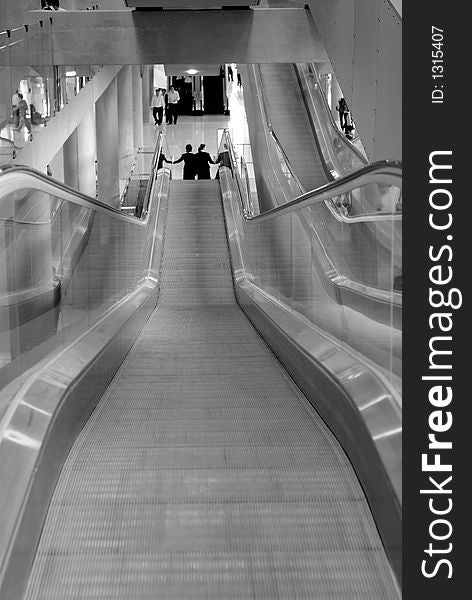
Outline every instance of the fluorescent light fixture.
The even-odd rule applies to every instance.
[[[199,72],[197,71],[199,70],[194,69],[191,69],[187,70],[187,72],[189,75],[194,75]]]
[[[74,70],[70,71],[66,71],[66,74],[65,72],[66,77],[75,77],[76,75],[76,71]]]

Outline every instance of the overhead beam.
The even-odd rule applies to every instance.
[[[190,9],[199,9],[241,6],[248,7],[257,3],[257,0],[124,0],[127,7],[150,8],[168,8],[177,9],[181,8]]]
[[[111,65],[168,63],[175,64],[187,63],[218,64],[231,62],[244,63],[258,63],[327,61],[327,55],[309,11],[303,8],[258,8],[253,10],[145,11],[72,11],[52,13],[52,43],[54,63],[59,65],[102,64]]]

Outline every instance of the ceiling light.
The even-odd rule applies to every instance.
[[[66,71],[66,74],[65,72],[66,77],[75,77],[76,75],[76,71],[74,70],[70,71]]]
[[[190,69],[186,71],[189,75],[195,75],[197,72],[198,74],[198,70],[194,69]]]

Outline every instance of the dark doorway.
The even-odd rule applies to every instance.
[[[205,114],[224,114],[225,108],[224,99],[223,84],[224,80],[218,76],[203,76],[203,86],[204,108]]]
[[[173,76],[171,79],[171,83],[174,87],[179,93],[180,97],[179,106],[179,114],[184,115],[189,115],[193,114],[192,80],[191,77],[177,77]]]

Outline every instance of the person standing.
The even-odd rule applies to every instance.
[[[336,109],[339,113],[340,125],[341,130],[344,131],[347,125],[347,114],[349,111],[346,100],[342,97],[338,102],[338,107],[337,105]]]
[[[232,176],[233,174],[232,163],[230,155],[227,144],[225,142],[224,148],[218,155],[216,159],[214,164],[219,164],[220,167],[226,167],[230,169]],[[218,170],[215,179],[219,179],[219,168]]]
[[[169,161],[164,159],[165,162],[169,162],[171,164],[176,164],[184,161],[183,178],[185,180],[195,180],[196,172],[196,155],[192,153],[192,146],[188,143],[185,148],[186,152],[181,155],[180,158],[174,161]]]
[[[233,70],[231,66],[232,65],[228,65],[227,71],[228,73],[228,81],[234,82],[233,75]]]
[[[211,157],[209,153],[205,151],[205,144],[201,143],[199,147],[196,155],[195,156],[196,165],[197,179],[210,179],[210,164],[215,164]]]
[[[173,86],[171,86],[168,95],[168,110],[170,114],[168,124],[176,124],[178,117],[178,103],[180,100],[180,96],[179,91],[175,90]]]
[[[238,71],[237,76],[237,83],[238,87],[242,87],[242,82],[240,73]]]

